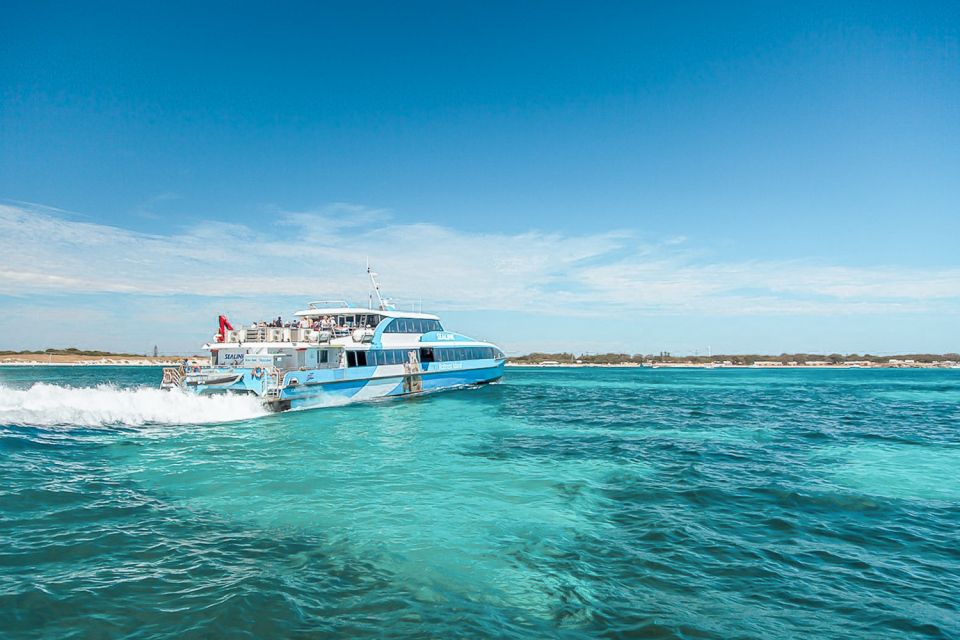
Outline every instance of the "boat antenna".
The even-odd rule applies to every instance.
[[[388,310],[391,306],[390,301],[382,296],[378,279],[378,274],[371,269],[368,260],[367,267],[367,272],[373,287],[373,290],[378,299],[379,310],[384,311]],[[371,297],[371,309],[372,307],[372,295]]]

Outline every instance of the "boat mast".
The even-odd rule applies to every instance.
[[[382,296],[378,279],[377,280],[378,274],[372,271],[368,259],[367,264],[367,272],[373,287],[373,290],[378,300],[379,310],[384,311],[388,310],[391,306],[390,301]],[[370,299],[372,309],[372,295]]]

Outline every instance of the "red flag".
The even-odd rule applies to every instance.
[[[219,330],[217,336],[217,341],[222,343],[225,339],[225,334],[226,330],[234,330],[228,319],[227,319],[225,315],[220,315],[218,319],[219,321]]]

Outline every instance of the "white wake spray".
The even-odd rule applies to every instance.
[[[15,389],[0,385],[0,424],[10,424],[40,426],[71,425],[92,427],[101,426],[138,426],[146,424],[192,424],[226,422],[258,417],[267,413],[257,397],[250,396],[228,395],[200,396],[145,387],[121,388],[110,385],[101,385],[94,387],[74,387],[37,383],[28,389]]]

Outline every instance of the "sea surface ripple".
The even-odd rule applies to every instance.
[[[960,370],[791,370],[510,369],[501,384],[419,398],[268,415],[243,398],[199,399],[156,392],[157,368],[0,368],[0,638],[311,638],[315,637],[692,638],[960,638]]]

